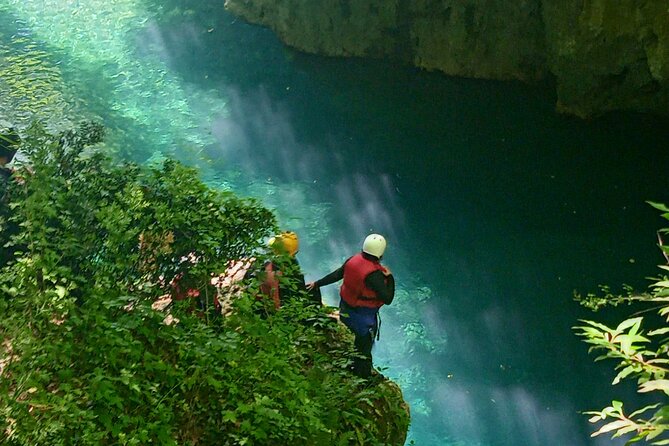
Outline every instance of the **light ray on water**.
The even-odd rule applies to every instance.
[[[8,42],[0,42],[0,89],[3,93],[0,97],[0,118],[6,122],[5,126],[11,125],[20,128],[28,126],[35,117],[35,113],[52,117],[53,122],[62,123],[63,127],[68,126],[69,118],[75,114],[77,98],[68,92],[63,82],[62,75],[59,67],[51,62],[49,55],[31,40],[30,36],[17,33],[9,38]]]
[[[65,59],[60,67],[64,80],[77,96],[86,98],[88,111],[104,118],[105,124],[111,131],[107,142],[117,145],[127,155],[137,155],[138,146],[148,146],[158,151],[184,158],[196,158],[197,152],[212,141],[203,128],[208,128],[209,117],[224,113],[226,99],[212,92],[202,92],[191,89],[168,69],[169,52],[152,22],[153,16],[138,0],[100,1],[32,0],[9,0],[0,11],[6,11],[21,20],[31,32],[33,38],[49,48],[53,56]]]

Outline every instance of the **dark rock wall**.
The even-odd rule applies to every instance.
[[[550,71],[557,79],[558,109],[585,117],[612,110],[633,110],[669,115],[669,3],[665,0],[543,0],[545,29]]]
[[[410,30],[409,37],[412,49],[410,62],[420,67],[442,71],[450,75],[496,79],[535,79],[544,75],[545,68],[545,54],[540,3],[536,0],[519,0],[508,2],[493,0],[473,0],[467,1],[449,0],[411,0],[408,13]]]
[[[270,27],[289,45],[306,52],[335,56],[391,58],[430,70],[442,71],[448,75],[503,80],[516,79],[531,81],[551,76],[556,82],[559,111],[586,117],[614,110],[641,111],[669,115],[669,2],[665,0],[246,0],[226,0],[226,8],[252,22]]]

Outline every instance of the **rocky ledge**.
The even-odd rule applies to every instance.
[[[584,117],[590,117],[617,110],[645,112],[669,116],[669,9],[666,0],[414,0],[409,1],[369,0],[225,0],[226,9],[253,23],[261,24],[274,30],[285,43],[305,52],[334,56],[389,58],[450,75],[486,79],[535,81],[552,78],[556,87],[558,111]]]

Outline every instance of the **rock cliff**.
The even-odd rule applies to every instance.
[[[252,22],[270,27],[289,45],[306,52],[335,56],[390,58],[430,70],[437,70],[449,75],[489,79],[534,81],[547,78],[553,79],[557,90],[558,110],[584,117],[594,116],[613,110],[641,111],[669,116],[669,8],[665,0],[373,0],[226,0],[226,9]]]

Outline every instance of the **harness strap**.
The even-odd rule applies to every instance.
[[[365,296],[359,296],[358,298],[359,300],[372,301],[379,300],[379,299],[375,297]]]

